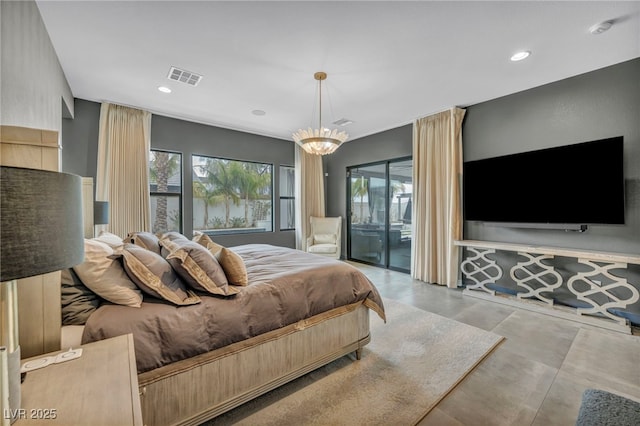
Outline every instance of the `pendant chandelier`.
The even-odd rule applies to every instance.
[[[292,135],[295,142],[303,148],[308,153],[318,155],[323,155],[330,154],[336,151],[339,146],[348,139],[348,134],[343,131],[338,131],[337,129],[331,130],[322,126],[322,81],[327,78],[327,74],[323,72],[316,72],[313,77],[318,81],[319,89],[319,127],[315,129],[308,128],[307,130],[300,129]]]

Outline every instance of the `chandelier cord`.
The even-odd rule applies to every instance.
[[[319,129],[322,130],[322,79],[317,80],[319,81]]]

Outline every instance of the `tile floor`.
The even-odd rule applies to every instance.
[[[640,333],[634,328],[634,335],[628,335],[466,296],[460,290],[431,285],[412,279],[409,275],[357,263],[350,262],[364,272],[376,285],[383,297],[393,299],[506,337],[505,341],[473,371],[423,419],[420,425],[575,425],[583,391],[588,388],[598,388],[640,401]]]

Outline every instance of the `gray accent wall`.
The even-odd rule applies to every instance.
[[[618,136],[624,136],[625,214],[625,225],[589,225],[587,231],[582,233],[560,230],[526,229],[495,226],[480,222],[465,222],[464,239],[518,243],[527,245],[550,246],[591,250],[601,252],[640,253],[640,77],[640,58],[490,101],[468,107],[463,127],[463,156],[467,161]],[[511,252],[497,251],[492,257],[506,273],[490,287],[501,292],[514,293],[521,290],[506,272],[525,258]],[[577,273],[592,270],[571,258],[557,257],[547,262],[566,280]],[[581,301],[564,284],[553,293],[557,302],[576,307],[590,307]],[[629,265],[627,269],[616,269],[615,274],[640,290],[640,265]],[[640,301],[613,312],[626,318],[636,325],[640,324]],[[611,292],[624,300],[629,297],[629,292],[616,287]],[[522,188],[514,197],[528,197],[527,188]],[[544,173],[545,164],[540,164],[540,173]]]
[[[625,225],[589,225],[587,232],[581,233],[560,230],[524,229],[493,226],[479,222],[465,222],[465,238],[470,239],[573,248],[612,252],[640,253],[640,77],[640,58],[630,61],[468,107],[463,126],[463,144],[464,160],[468,161],[618,136],[624,136],[624,158],[626,193]],[[521,192],[510,196],[515,197],[527,197],[527,189],[523,187]],[[544,165],[540,165],[540,173],[544,173]]]
[[[97,157],[99,130],[100,104],[75,98],[75,118],[64,118],[62,122],[63,143],[62,144],[62,167],[63,171],[94,179],[94,195],[95,193],[95,182],[97,170]]]
[[[183,164],[183,233],[191,236],[193,211],[192,204],[191,156],[195,154],[236,160],[260,162],[273,164],[274,189],[273,197],[274,205],[279,207],[279,165],[294,166],[294,142],[287,141],[166,117],[154,114],[152,118],[151,133],[151,148],[182,153]],[[63,158],[63,170],[96,178],[97,149],[100,109],[100,104],[84,100],[77,99],[75,106],[75,119],[64,119]],[[279,209],[275,207],[274,218],[274,232],[216,236],[216,241],[226,246],[254,243],[264,243],[295,248],[295,231],[278,231]]]
[[[50,130],[60,131],[63,113],[73,116],[73,96],[47,32],[36,3],[32,1],[1,1],[0,6],[0,27],[1,31],[0,58],[1,93],[0,102],[1,120],[0,124]]]
[[[323,157],[325,177],[326,216],[342,216],[343,220],[342,243],[342,254],[346,257],[346,190],[347,186],[346,173],[347,167],[356,165],[412,156],[412,138],[413,126],[410,124],[344,143],[334,154]]]

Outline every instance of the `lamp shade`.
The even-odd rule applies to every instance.
[[[94,201],[94,225],[103,225],[109,223],[109,203],[106,201]]]
[[[0,282],[29,277],[59,270],[79,264],[83,261],[84,251],[81,179],[78,175],[41,170],[1,166],[0,171]]]

